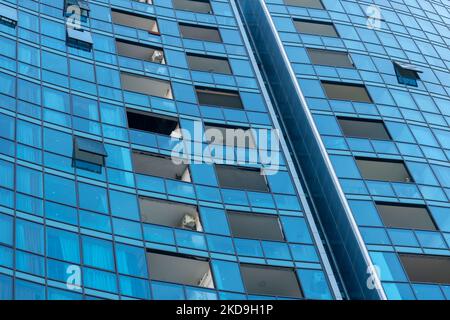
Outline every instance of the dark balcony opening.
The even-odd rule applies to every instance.
[[[400,254],[400,259],[411,282],[423,283],[446,284],[450,284],[450,257],[446,256],[423,255],[411,254]]]
[[[194,12],[198,13],[211,14],[213,13],[211,5],[209,1],[210,0],[173,0],[174,9],[178,10],[182,10]]]
[[[278,217],[271,215],[250,213],[231,211],[227,211],[228,220],[233,237],[275,241],[284,241],[283,232]]]
[[[242,167],[227,165],[216,165],[216,171],[218,176],[219,184],[221,188],[227,188],[249,190],[253,191],[268,192],[269,188],[266,181],[265,176],[261,173],[261,169],[257,168]]]
[[[409,183],[414,182],[406,166],[403,161],[391,160],[380,159],[364,158],[356,158],[356,162],[359,169],[363,178],[367,180],[378,180],[390,182],[394,182]]]
[[[218,42],[223,42],[218,28],[206,26],[199,25],[195,25],[183,23],[179,23],[180,32],[183,38],[192,39],[203,41]]]
[[[204,87],[197,87],[195,88],[198,100],[200,105],[214,106],[230,108],[239,109],[243,109],[243,105],[238,91],[226,90],[217,89]]]
[[[329,99],[340,100],[345,100],[349,101],[369,103],[374,103],[370,96],[365,86],[361,85],[346,83],[323,81],[322,80],[322,84],[326,94]]]
[[[132,154],[133,161],[134,167],[134,171],[139,174],[155,176],[163,178],[172,179],[188,182],[191,182],[191,179],[189,171],[189,166],[184,163],[179,163],[180,159],[174,159],[168,156],[143,152],[141,152],[134,150]]]
[[[135,110],[128,109],[126,115],[127,113],[128,127],[131,129],[139,130],[168,136],[176,137],[180,137],[180,130],[178,122],[175,118],[143,112]]]
[[[338,121],[343,132],[346,137],[350,137],[367,139],[388,140],[392,140],[385,126],[383,121],[368,119],[338,117]]]

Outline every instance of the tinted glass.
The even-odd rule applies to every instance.
[[[422,206],[417,206],[377,203],[376,206],[379,213],[384,223],[387,227],[398,228],[416,229],[425,230],[436,230],[436,227],[426,207]]]
[[[294,20],[294,24],[296,28],[297,32],[307,34],[322,36],[335,37],[339,37],[339,36],[333,24],[331,23],[321,22],[309,20]]]
[[[349,53],[343,52],[308,48],[308,52],[311,60],[313,64],[331,66],[335,67],[354,68],[353,64],[349,57]]]
[[[156,96],[169,99],[173,99],[170,82],[168,81],[148,77],[140,76],[128,73],[121,72],[121,76],[122,88],[125,90],[141,93],[142,94]]]
[[[360,102],[372,103],[372,100],[368,92],[364,86],[351,84],[328,82],[322,81],[322,84],[325,90],[326,94],[329,99],[342,100],[346,100]]]
[[[400,259],[411,282],[417,282],[434,283],[445,284],[450,284],[450,257],[436,256],[424,255],[400,254]]]
[[[175,9],[180,10],[193,11],[191,12],[204,13],[208,14],[212,13],[212,9],[209,0],[173,0],[173,4]]]
[[[218,29],[216,28],[197,25],[193,25],[180,23],[179,25],[181,34],[183,38],[197,39],[198,40],[216,42],[222,42],[222,40]]]
[[[148,61],[158,63],[163,63],[163,54],[161,48],[156,48],[143,45],[138,43],[134,43],[122,40],[116,39],[117,54],[132,58]]]
[[[243,105],[239,95],[239,92],[235,91],[227,90],[221,90],[209,88],[200,87],[196,87],[196,92],[199,104],[202,105],[214,106],[232,108],[243,109]]]
[[[152,154],[134,151],[132,154],[134,166],[134,169],[136,173],[155,176],[172,179],[182,180],[187,170],[187,164],[174,164],[171,158],[162,156],[156,154]]]
[[[324,9],[323,4],[322,6],[321,0],[284,0],[285,5],[304,7],[318,9]]]
[[[111,15],[113,23],[122,25],[134,28],[146,30],[150,32],[158,32],[158,29],[156,19],[150,17],[131,14],[117,10],[111,10]]]
[[[188,53],[187,58],[190,69],[200,71],[220,73],[227,74],[232,74],[231,68],[229,64],[227,59],[223,58],[207,56],[197,55]]]
[[[397,161],[377,160],[373,160],[360,158],[356,160],[357,164],[363,178],[369,180],[378,180],[394,182],[414,182],[403,162]]]
[[[218,177],[220,187],[225,188],[232,188],[249,190],[266,192],[269,191],[264,175],[261,175],[261,171],[259,169],[255,170],[254,169],[234,166],[222,165],[216,165],[216,169]]]
[[[282,268],[254,265],[250,265],[242,264],[240,268],[244,284],[249,294],[256,294],[276,296],[281,296],[301,298],[303,296],[294,270],[286,268]]]
[[[350,137],[364,138],[369,139],[390,140],[390,137],[382,121],[367,120],[359,119],[342,118],[338,118],[339,123],[343,132],[345,136]]]
[[[248,238],[265,240],[282,241],[284,240],[283,234],[279,222],[278,218],[274,216],[228,211],[228,219],[231,231],[234,237]]]
[[[135,129],[154,133],[166,135],[170,135],[178,126],[178,122],[173,118],[166,117],[137,111],[127,110],[128,125],[130,129]]]

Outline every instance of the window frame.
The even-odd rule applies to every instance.
[[[337,116],[336,118],[341,131],[346,138],[368,139],[372,140],[389,141],[393,141],[392,137],[388,129],[383,120],[372,119],[362,118],[351,117],[341,116]],[[387,139],[369,137],[365,137],[362,135],[347,135],[343,126],[341,120],[346,121],[351,121],[363,123],[377,123],[381,125],[384,131],[383,134],[386,134],[387,138]]]

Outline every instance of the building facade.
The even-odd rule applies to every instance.
[[[279,125],[235,4],[228,0],[148,0],[142,1],[120,0],[7,0],[0,3],[0,299],[341,299],[342,295],[325,246],[324,236],[316,226],[306,192],[282,137],[278,133]],[[234,146],[234,139],[219,134],[228,131],[239,131],[246,137],[244,146]]]
[[[348,297],[355,299],[450,299],[450,165],[450,130],[450,49],[450,3],[446,1],[395,0],[391,1],[299,0],[238,0],[239,5],[290,145],[294,152],[298,170],[303,173],[315,205]]]

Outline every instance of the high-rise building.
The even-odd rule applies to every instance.
[[[120,0],[0,0],[0,299],[324,299],[450,299],[450,4],[445,0]]]
[[[347,297],[355,299],[450,299],[450,30],[450,2],[446,0],[394,0],[390,1],[348,0],[238,0],[239,5],[283,126],[298,169],[304,176],[339,274],[342,279]]]
[[[0,1],[0,274],[0,299],[239,299],[274,298],[341,299],[341,294],[304,190],[283,139],[277,139],[278,123],[233,1],[179,0],[132,1],[128,0],[40,0]],[[233,146],[235,137],[221,134],[235,131],[245,138],[244,145]]]

